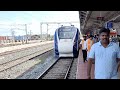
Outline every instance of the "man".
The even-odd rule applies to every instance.
[[[94,43],[93,37],[94,36],[90,35],[86,42],[88,43],[86,43],[87,45],[87,57],[88,57],[91,47]]]
[[[86,48],[87,50],[86,41],[86,36],[84,34],[83,39],[80,43],[82,48],[83,58],[83,62],[87,61],[87,53]]]
[[[116,43],[112,42],[109,41],[109,38],[110,30],[103,28],[99,31],[100,39],[100,41],[99,42],[92,45],[89,55],[87,70],[87,78],[90,79],[91,77],[90,73],[91,73],[92,60],[95,60],[95,69],[94,76],[95,74],[95,79],[116,79],[118,78],[118,74],[117,69],[119,65],[118,66],[118,61],[120,61],[120,49]]]

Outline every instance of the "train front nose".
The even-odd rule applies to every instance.
[[[68,53],[73,53],[73,42],[69,41],[60,41],[62,42],[58,43],[58,48],[59,52],[64,54],[64,53],[68,54],[66,53],[70,54]]]

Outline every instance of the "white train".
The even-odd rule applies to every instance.
[[[79,28],[77,28],[73,26],[62,26],[56,30],[54,36],[54,48],[55,56],[62,57],[72,57],[77,58],[79,54],[79,47],[80,37],[80,33],[78,29]]]

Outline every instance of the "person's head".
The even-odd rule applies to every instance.
[[[87,34],[88,39],[90,36],[90,34]]]
[[[99,34],[98,35],[97,33],[96,38],[99,38]]]
[[[108,43],[109,41],[110,34],[110,30],[105,28],[102,28],[99,32],[99,36],[102,43]]]
[[[94,35],[94,38],[96,38],[96,35]]]
[[[93,36],[91,34],[89,38],[92,40],[93,38]]]
[[[85,34],[83,37],[84,41],[86,38]]]

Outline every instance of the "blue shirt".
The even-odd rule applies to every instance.
[[[89,55],[89,58],[94,58],[95,60],[95,79],[109,79],[117,75],[117,62],[116,58],[120,58],[120,49],[116,43],[112,42],[110,42],[108,46],[106,48],[102,46],[100,41],[92,45]]]

